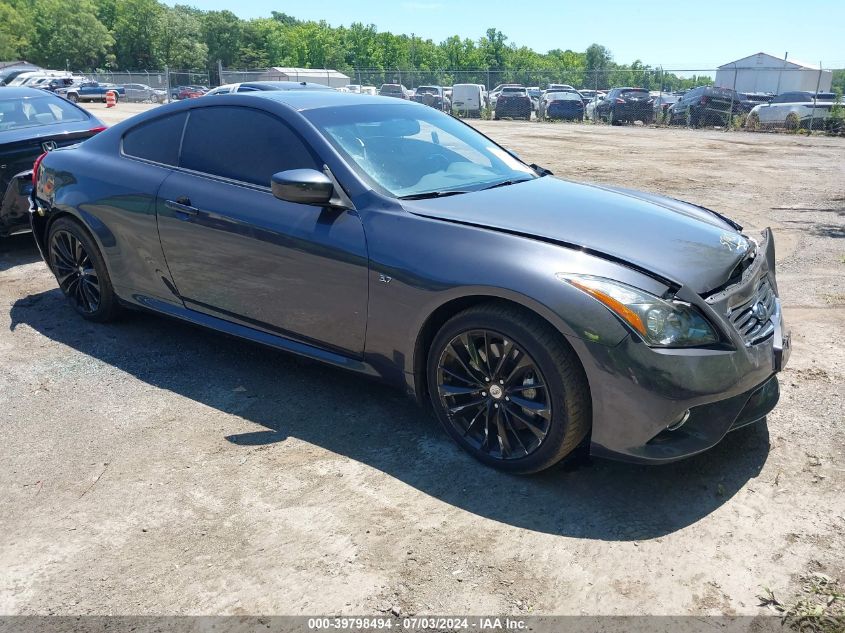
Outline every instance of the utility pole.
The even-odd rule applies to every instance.
[[[218,85],[224,85],[223,74],[222,60],[218,59],[217,61],[218,77]]]
[[[779,73],[778,78],[776,91],[776,95],[781,93],[780,92],[781,78],[783,70],[786,68],[788,56],[788,50],[784,57],[784,62]]]

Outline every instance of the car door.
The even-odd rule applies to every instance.
[[[292,203],[276,199],[269,189],[271,174],[289,169],[308,168],[322,170],[323,163],[288,124],[272,114],[256,108],[215,105],[191,109],[184,132],[178,166],[162,185],[156,202],[161,243],[176,287],[187,308],[239,323],[356,354],[363,353],[368,289],[368,263],[363,227],[357,212]]]
[[[783,122],[786,117],[786,109],[784,105],[789,97],[789,92],[775,97],[770,103],[760,108],[759,113],[759,118],[762,123],[768,123]]]

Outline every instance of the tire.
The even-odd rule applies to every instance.
[[[692,108],[689,108],[686,112],[686,126],[689,128],[694,128],[698,127],[699,122],[699,118],[693,114]]]
[[[785,120],[785,128],[790,131],[797,131],[801,126],[801,122],[799,116],[794,112],[790,112],[787,116]]]
[[[745,127],[750,130],[756,131],[760,129],[760,121],[759,116],[757,112],[751,112],[747,118]]]
[[[490,303],[470,308],[456,315],[443,326],[434,339],[427,360],[428,391],[435,413],[449,435],[465,450],[486,465],[515,474],[531,474],[553,466],[576,448],[589,433],[591,422],[590,396],[585,375],[577,357],[559,333],[537,315],[514,307]],[[474,361],[470,350],[475,349]]]
[[[68,95],[68,100],[74,103],[78,103],[79,102],[79,98],[77,94],[73,93],[72,93]]]
[[[63,293],[75,310],[85,319],[97,322],[106,322],[114,319],[119,313],[121,309],[102,256],[94,241],[85,229],[75,220],[68,218],[59,218],[50,227],[47,242],[48,255],[50,266]]]

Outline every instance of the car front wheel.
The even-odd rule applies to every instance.
[[[536,315],[506,305],[484,304],[460,313],[447,322],[436,336],[429,353],[427,372],[429,394],[438,418],[451,437],[463,448],[486,465],[517,474],[534,473],[554,465],[575,449],[588,433],[591,421],[590,400],[586,379],[576,355],[557,331]]]
[[[94,241],[79,223],[68,218],[60,218],[51,226],[48,237],[49,263],[63,293],[77,312],[86,319],[99,322],[105,322],[114,318],[121,310],[112,286],[104,261]]]

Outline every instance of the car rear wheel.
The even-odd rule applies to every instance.
[[[751,112],[748,116],[746,122],[746,127],[751,130],[758,130],[760,127],[760,121],[759,116],[757,112]]]
[[[114,318],[121,310],[112,286],[104,261],[94,241],[80,224],[68,218],[60,218],[50,228],[48,239],[49,263],[63,293],[77,312],[90,321],[105,322]]]
[[[72,93],[68,95],[68,100],[69,100],[74,103],[78,103],[79,99],[78,95]]]
[[[448,433],[462,448],[487,465],[516,474],[534,473],[552,466],[574,450],[589,432],[591,418],[589,394],[585,377],[577,357],[558,332],[537,316],[509,306],[485,304],[460,313],[447,322],[436,336],[429,353],[427,373],[430,398],[438,418]]]

